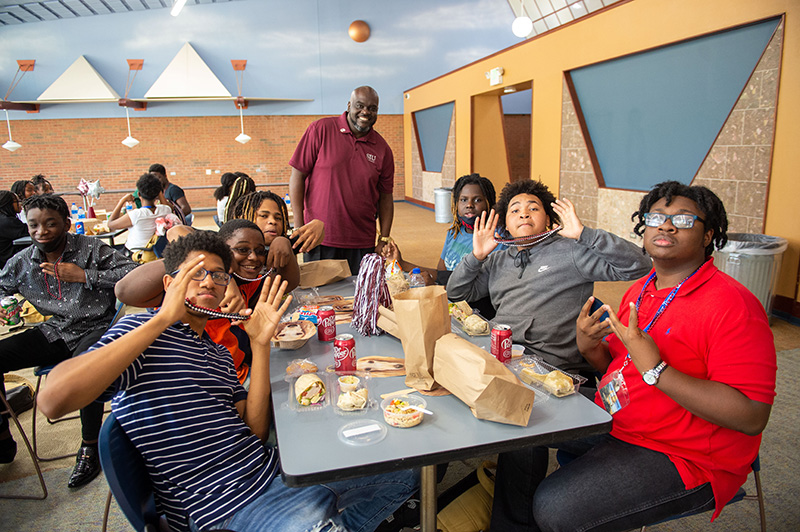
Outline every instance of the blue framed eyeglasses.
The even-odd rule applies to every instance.
[[[658,227],[664,224],[669,219],[674,227],[678,229],[688,229],[692,228],[696,219],[705,224],[705,220],[696,215],[686,214],[673,214],[669,215],[661,213],[644,213],[644,224],[649,227]]]
[[[209,272],[208,270],[200,268],[193,276],[192,280],[200,282],[202,281],[210,274],[213,282],[218,285],[223,286],[228,286],[232,276],[224,272]],[[169,274],[173,277],[178,274],[181,270],[175,270]]]

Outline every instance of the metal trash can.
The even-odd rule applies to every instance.
[[[772,306],[783,254],[787,248],[788,242],[784,238],[759,234],[737,233],[728,233],[728,243],[720,250],[715,251],[715,265],[721,270],[734,278],[748,288],[761,302],[771,319]]]
[[[444,223],[449,224],[453,222],[452,206],[452,188],[434,188],[435,223]]]

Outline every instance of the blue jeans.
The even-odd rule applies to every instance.
[[[299,488],[287,488],[279,475],[256,499],[229,518],[209,528],[248,532],[372,532],[417,490],[419,483],[419,471],[405,470],[390,473]]]
[[[715,500],[709,482],[687,491],[676,469],[667,456],[661,453],[623,442],[608,435],[604,435],[555,446],[578,457],[546,478],[547,450],[539,446],[503,454],[499,456],[491,530],[507,531],[521,530],[578,532],[589,531],[623,531],[654,523],[674,515],[714,509]]]

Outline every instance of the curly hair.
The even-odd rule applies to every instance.
[[[177,270],[186,259],[190,253],[195,251],[219,256],[223,263],[224,268],[227,273],[230,269],[232,261],[232,252],[225,242],[216,232],[206,231],[194,231],[176,240],[169,243],[164,250],[164,262],[166,271],[171,272]]]
[[[152,164],[151,164],[148,170],[149,173],[157,173],[166,176],[166,171],[165,166],[159,163],[154,163]]]
[[[239,172],[234,173],[235,178],[230,188],[228,199],[225,210],[223,223],[236,218],[235,213],[236,204],[241,197],[256,191],[256,185],[253,179],[246,174]]]
[[[259,227],[255,223],[245,219],[233,219],[223,224],[220,228],[217,234],[225,241],[227,242],[235,232],[241,229],[252,229],[259,233],[263,239],[263,234]]]
[[[136,187],[141,198],[150,201],[155,200],[163,190],[162,184],[159,176],[154,173],[145,173],[139,177],[136,183]]]
[[[26,214],[32,209],[38,209],[43,210],[48,209],[53,210],[60,214],[66,222],[70,214],[66,201],[60,196],[53,194],[44,194],[40,195],[35,195],[28,198],[21,204]]]
[[[546,214],[549,218],[552,225],[561,223],[561,219],[552,207],[552,203],[556,202],[556,198],[550,191],[547,186],[540,181],[534,181],[529,179],[525,179],[506,184],[500,194],[500,196],[495,206],[495,212],[499,215],[498,230],[500,232],[506,231],[505,225],[505,221],[509,204],[514,197],[521,194],[528,194],[536,196],[542,203]]]
[[[727,233],[728,223],[726,211],[722,202],[716,194],[704,186],[691,186],[675,181],[666,181],[655,185],[651,191],[642,198],[638,210],[632,214],[631,220],[636,222],[634,232],[641,237],[645,230],[644,214],[649,212],[653,205],[662,198],[666,200],[667,207],[676,196],[684,197],[695,202],[703,214],[705,221],[704,225],[706,230],[712,230],[712,241],[705,249],[706,258],[713,253],[715,247],[720,250],[728,241]]]
[[[493,184],[488,178],[484,177],[477,173],[460,176],[455,182],[452,193],[452,201],[451,208],[453,216],[453,221],[450,229],[452,230],[454,239],[460,233],[462,226],[458,217],[458,203],[460,195],[464,187],[468,185],[478,185],[483,196],[487,203],[487,210],[492,208],[495,204],[496,200],[496,193]]]
[[[29,180],[18,180],[13,183],[10,189],[13,192],[22,200],[25,199],[25,194],[26,188],[29,183],[33,185],[33,183]]]
[[[258,209],[264,200],[273,200],[278,206],[281,211],[283,218],[283,224],[282,231],[280,236],[285,236],[287,232],[288,220],[288,211],[284,200],[276,194],[270,191],[256,191],[239,198],[234,207],[234,218],[243,218],[255,223]]]

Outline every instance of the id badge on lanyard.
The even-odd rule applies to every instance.
[[[604,376],[600,382],[598,388],[602,402],[606,410],[612,415],[630,404],[630,398],[625,380],[622,371],[627,364],[628,360],[626,362],[620,370],[616,370]]]

